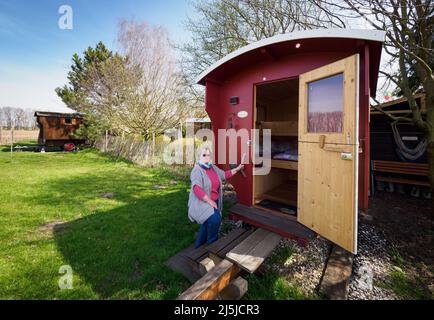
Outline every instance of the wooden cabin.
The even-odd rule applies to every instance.
[[[370,126],[371,156],[371,160],[397,161],[404,161],[396,151],[396,145],[391,124],[393,121],[386,115],[377,109],[380,109],[390,114],[397,116],[406,116],[411,118],[412,114],[408,102],[406,98],[401,98],[391,101],[385,102],[371,109]],[[412,123],[400,123],[398,126],[399,132],[408,147],[413,148],[425,137],[423,131]],[[419,93],[413,96],[421,109],[422,118],[426,118],[426,110],[425,93]],[[427,153],[425,152],[421,157],[411,162],[419,163],[428,163]]]
[[[369,174],[369,95],[375,95],[381,54],[385,32],[372,30],[320,29],[278,35],[250,44],[235,51],[213,64],[198,77],[197,83],[205,86],[206,97],[205,102],[207,112],[212,122],[216,144],[219,144],[217,129],[271,129],[271,170],[268,175],[254,175],[259,164],[248,163],[245,167],[245,176],[238,175],[232,179],[239,202],[231,210],[232,217],[274,232],[286,237],[307,241],[315,234],[319,234],[351,252],[357,253],[357,224],[358,210],[366,210],[368,206]],[[247,143],[251,155],[259,144],[251,134]],[[223,163],[216,162],[223,168],[229,169],[228,159]],[[238,145],[239,158],[241,162],[241,145]],[[214,159],[219,159],[217,146]]]
[[[82,125],[84,115],[80,113],[68,113],[46,112],[36,111],[35,115],[39,129],[38,143],[40,146],[51,147],[61,147],[67,143],[81,144],[85,142],[84,140],[75,138],[71,135]]]
[[[370,127],[371,171],[371,193],[374,194],[379,182],[395,185],[398,186],[401,193],[405,193],[404,188],[413,189],[411,192],[413,196],[418,196],[419,191],[413,187],[421,187],[423,196],[430,198],[429,167],[428,163],[427,144],[425,133],[418,127],[412,123],[402,121],[397,123],[384,114],[385,111],[390,115],[412,117],[412,112],[406,98],[400,98],[395,100],[386,102],[371,108]],[[426,100],[425,93],[418,93],[413,96],[420,108],[422,118],[426,119]]]

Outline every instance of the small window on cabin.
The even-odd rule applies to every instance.
[[[72,124],[72,118],[65,118],[65,124]]]
[[[311,133],[316,133],[320,132],[325,133],[329,132],[336,133],[341,133],[343,129],[343,79],[343,73],[342,73],[308,83],[308,126],[307,131]]]

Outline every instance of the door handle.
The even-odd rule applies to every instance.
[[[344,160],[351,160],[349,161],[353,160],[353,156],[352,153],[348,152],[342,152],[341,155],[341,159]]]
[[[326,136],[324,135],[320,135],[319,138],[319,148],[320,148],[326,151],[336,152],[343,153],[351,153],[351,150],[348,150],[348,147],[330,146],[326,146],[325,143]]]

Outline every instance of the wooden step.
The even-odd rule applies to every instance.
[[[230,211],[234,219],[245,221],[245,222],[255,226],[278,234],[284,237],[291,238],[300,241],[301,243],[306,244],[311,240],[316,237],[316,233],[298,222],[296,217],[289,215],[276,214],[268,210],[263,210],[259,208],[246,206],[238,203],[231,208]]]
[[[250,273],[254,273],[263,262],[278,244],[281,239],[281,236],[263,229],[258,229],[254,232],[242,242],[229,252],[227,253],[226,258],[231,261],[237,264],[240,268],[245,270]]]
[[[231,231],[225,236],[220,238],[215,242],[209,245],[204,245],[196,249],[194,244],[192,244],[182,250],[168,260],[166,264],[169,268],[184,275],[188,279],[192,282],[194,282],[201,278],[201,267],[200,262],[204,259],[213,254],[223,260],[227,253],[247,237],[254,231],[250,229],[239,228]]]
[[[207,272],[189,288],[178,297],[178,300],[211,300],[216,298],[238,275],[243,269],[252,273],[261,265],[264,260],[278,244],[281,238],[280,236],[265,230],[257,229],[228,253],[225,259],[221,260],[214,266],[214,262],[206,259],[202,261],[202,265]],[[245,293],[247,287],[245,282],[241,287],[239,296]],[[210,268],[206,267],[210,264]],[[228,241],[226,239],[221,241]]]
[[[178,300],[211,300],[215,299],[220,292],[233,280],[240,270],[238,266],[229,261],[225,259],[223,260],[210,271],[196,282],[189,288],[178,297]]]

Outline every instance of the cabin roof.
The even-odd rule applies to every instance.
[[[84,117],[84,113],[77,113],[79,112],[71,113],[52,112],[38,111],[36,111],[34,115],[36,117],[45,117],[64,118],[77,118],[81,119]]]
[[[299,53],[321,51],[348,51],[361,45],[361,41],[366,41],[370,43],[370,81],[371,93],[376,91],[378,75],[382,46],[385,39],[385,32],[377,30],[359,29],[315,29],[275,35],[275,36],[263,39],[240,48],[227,55],[213,64],[199,75],[196,80],[196,83],[205,85],[207,79],[218,81],[223,81],[243,68],[255,63],[263,61],[265,57],[277,58],[289,53]],[[295,47],[295,43],[300,43],[300,48]]]

